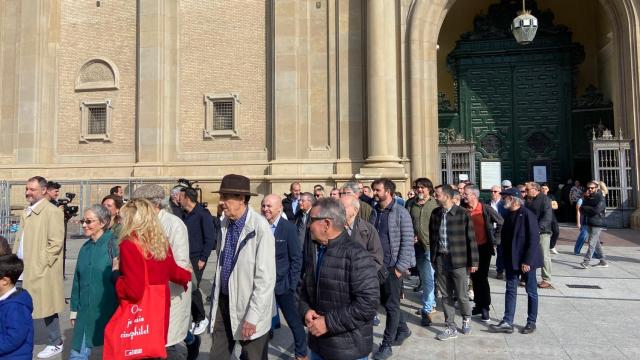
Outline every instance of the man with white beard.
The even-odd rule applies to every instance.
[[[503,319],[497,324],[493,324],[488,327],[495,332],[512,333],[514,329],[513,323],[516,307],[517,292],[519,277],[523,276],[528,299],[528,313],[526,326],[520,332],[524,334],[535,332],[538,307],[538,299],[536,277],[536,269],[542,267],[543,261],[540,246],[540,236],[536,215],[524,206],[524,201],[521,196],[520,191],[516,188],[504,189],[500,194],[503,196],[504,208],[509,211],[504,220],[501,235],[501,242],[503,249],[502,258],[505,269],[506,280],[505,303],[505,309]]]

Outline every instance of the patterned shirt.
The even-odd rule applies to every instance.
[[[443,214],[442,216],[442,220],[440,228],[439,245],[439,252],[443,253],[447,253],[449,251],[448,247],[447,230],[447,216],[451,208],[447,209],[443,207],[442,210]]]
[[[224,295],[228,295],[229,278],[234,266],[234,262],[236,254],[236,250],[238,241],[247,217],[248,209],[246,209],[243,215],[238,219],[234,221],[229,220],[229,222],[225,239],[225,244],[221,258],[222,263],[221,266],[221,286],[220,290]]]

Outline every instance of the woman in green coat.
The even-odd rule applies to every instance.
[[[103,345],[104,329],[117,307],[117,299],[114,284],[112,280],[112,259],[117,256],[117,240],[110,230],[106,230],[110,223],[111,217],[109,210],[102,205],[95,205],[85,211],[82,226],[84,234],[90,238],[80,249],[74,275],[71,297],[71,323],[73,327],[73,338],[70,359],[88,359],[92,348]]]

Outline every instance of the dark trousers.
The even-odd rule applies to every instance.
[[[499,275],[500,274],[504,272],[503,249],[502,245],[498,245],[496,249],[497,254],[496,259],[496,271]]]
[[[506,266],[505,271],[506,284],[505,299],[505,309],[503,321],[511,325],[513,324],[516,307],[518,285],[520,276],[521,276],[525,282],[525,289],[527,294],[528,304],[528,310],[527,323],[535,323],[537,318],[538,306],[538,299],[536,273],[535,269],[531,269],[528,273],[523,273],[519,270],[513,270],[511,266]]]
[[[493,246],[489,243],[485,243],[485,244],[478,246],[479,264],[477,271],[471,274],[472,283],[474,294],[475,307],[479,309],[488,309],[491,304],[490,285],[489,287],[488,275],[491,259],[493,252]]]
[[[218,308],[213,330],[211,352],[210,350],[209,359],[216,360],[223,360],[230,359],[236,342],[233,337],[230,320],[229,305],[229,297],[220,293],[218,303]],[[253,340],[242,340],[238,341],[242,348],[242,354],[248,360],[262,360],[265,353],[265,349],[268,345],[269,336],[268,332],[263,335]]]
[[[205,319],[205,312],[203,300],[201,292],[199,287],[203,274],[206,264],[201,271],[198,267],[199,257],[194,257],[190,259],[193,268],[193,272],[196,278],[196,282],[193,286],[192,292],[191,313],[194,322],[201,321]]]
[[[398,332],[402,332],[409,331],[408,327],[406,323],[404,314],[401,310],[400,307],[402,280],[396,276],[394,267],[388,267],[389,273],[385,282],[380,286],[381,302],[386,311],[386,323],[383,338],[383,343],[391,345],[394,343]]]
[[[296,299],[296,296],[293,290],[290,290],[285,293],[280,295],[276,295],[276,301],[282,312],[288,325],[292,332],[294,338],[295,352],[295,357],[305,357],[307,354],[307,339],[302,320],[298,312],[298,303]]]
[[[553,219],[551,225],[551,231],[552,231],[550,244],[550,248],[555,248],[556,246],[557,241],[559,237],[559,224],[554,214]]]
[[[445,319],[445,324],[449,327],[455,327],[455,306],[454,297],[457,297],[460,308],[460,312],[464,320],[471,317],[471,308],[468,296],[468,272],[467,268],[453,268],[450,255],[437,254],[436,259],[436,282],[441,293]]]

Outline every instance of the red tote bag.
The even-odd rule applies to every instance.
[[[165,331],[165,315],[166,291],[167,285],[150,285],[148,279],[148,271],[145,260],[145,288],[143,297],[139,302],[133,303],[126,300],[120,300],[119,306],[105,328],[103,359],[115,359],[167,358],[166,347],[167,335]]]

